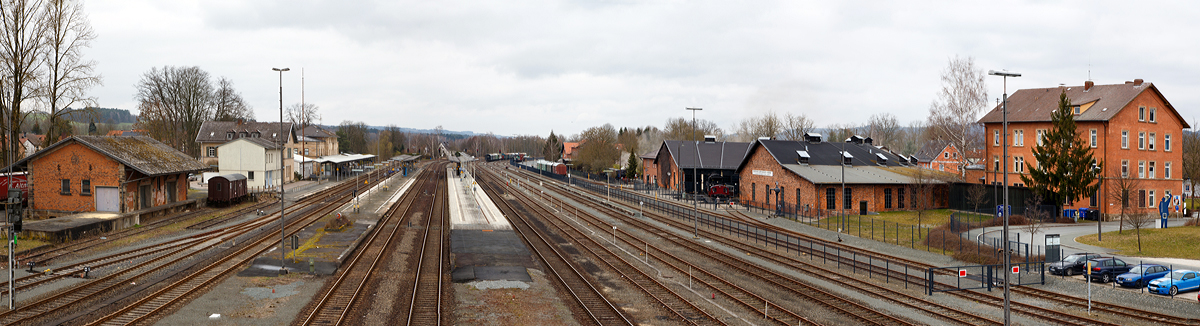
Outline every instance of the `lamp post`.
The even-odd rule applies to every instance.
[[[280,275],[287,273],[284,265],[286,236],[285,233],[285,203],[282,176],[284,172],[284,164],[282,154],[287,151],[286,144],[286,138],[280,141],[281,150],[280,167],[280,188],[279,188],[281,207],[280,216],[281,238],[280,249],[281,256],[280,267]],[[273,71],[279,72],[280,104],[279,110],[280,118],[280,137],[287,137],[284,127],[282,89],[282,73],[291,69],[286,68],[272,68]]]
[[[1003,230],[1002,235],[1005,271],[1003,272],[1004,290],[1004,323],[1006,326],[1011,324],[1010,315],[1010,303],[1009,278],[1011,270],[1011,258],[1009,252],[1009,218],[1010,212],[1009,208],[1008,173],[1008,143],[1007,139],[1008,129],[1007,112],[1006,108],[1007,102],[1007,93],[1006,86],[1008,77],[1022,77],[1020,73],[1006,71],[1006,70],[999,71],[989,70],[988,75],[1001,76],[1003,81],[1002,114],[1003,142],[1002,147],[1003,151],[1002,155],[1003,175],[1003,203],[1000,209],[1003,219]]]
[[[698,194],[697,172],[699,161],[698,157],[696,164],[693,169],[693,181],[694,185],[693,190],[693,194],[694,214],[693,218],[694,224],[694,238],[698,239],[698,198],[696,197]],[[697,155],[699,155],[698,144],[699,143],[695,136],[696,128],[696,122],[695,117],[696,111],[702,110],[702,108],[684,108],[687,110],[692,111],[693,116],[692,137],[697,151]]]

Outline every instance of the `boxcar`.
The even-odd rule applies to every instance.
[[[247,179],[243,174],[231,174],[214,177],[209,180],[208,204],[230,204],[239,202],[247,197]]]

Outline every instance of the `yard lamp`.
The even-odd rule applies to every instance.
[[[989,70],[988,75],[1001,76],[1003,80],[1002,113],[1003,141],[1003,160],[1003,203],[1000,210],[1003,217],[1003,230],[1002,235],[1005,271],[1003,274],[1004,285],[1004,323],[1006,326],[1011,324],[1010,313],[1010,285],[1009,281],[1011,268],[1011,258],[1009,252],[1009,217],[1010,213],[1009,209],[1008,172],[1008,143],[1007,139],[1008,129],[1007,112],[1006,108],[1007,102],[1007,93],[1006,86],[1008,77],[1021,77],[1021,73],[1011,72],[1005,70],[999,71]]]
[[[280,251],[281,255],[280,266],[280,274],[286,274],[286,269],[284,265],[285,255],[285,244],[286,240],[285,229],[285,204],[283,184],[284,164],[283,159],[283,155],[286,150],[286,139],[280,141],[281,150],[280,165],[280,175],[278,178],[280,182],[280,188],[279,188],[281,208],[280,214],[281,236]],[[286,68],[272,68],[273,71],[279,72],[280,104],[279,110],[280,116],[280,137],[287,137],[284,126],[282,88],[282,73],[291,69]]]
[[[696,177],[699,161],[700,163],[699,157],[697,157],[697,165],[693,169],[693,184],[694,182],[693,193],[694,214],[693,218],[694,224],[694,238],[698,238],[698,217],[699,219],[698,210],[698,191],[697,177]],[[696,128],[696,124],[695,115],[696,111],[702,110],[702,108],[686,108],[687,110],[692,111],[693,115],[692,138],[697,148],[697,156],[699,156],[698,141],[695,136]]]

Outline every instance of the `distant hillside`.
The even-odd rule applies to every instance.
[[[93,121],[100,123],[118,124],[129,123],[131,124],[136,122],[137,117],[131,114],[128,110],[111,108],[93,108],[86,110],[76,110],[68,108],[64,110],[64,117],[72,122],[85,123],[89,123]]]

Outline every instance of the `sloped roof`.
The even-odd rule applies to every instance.
[[[814,143],[797,141],[759,140],[750,147],[750,151],[761,145],[782,167],[815,184],[832,183],[863,184],[913,184],[913,176],[918,168],[900,163],[901,157],[891,152],[883,150],[869,144],[858,144],[850,142],[838,143]],[[841,159],[845,155],[851,156],[851,165],[843,168]],[[807,155],[809,164],[801,164],[798,159],[802,155]],[[748,156],[738,168],[740,172],[750,157]],[[937,172],[926,169],[927,172]],[[886,162],[879,161],[886,158]]]
[[[306,126],[300,133],[300,137],[319,138],[337,138],[336,134],[322,128],[318,126]]]
[[[213,143],[222,143],[241,138],[240,133],[245,132],[248,134],[259,133],[261,138],[274,142],[286,142],[287,137],[293,137],[293,125],[289,122],[282,123],[285,135],[280,135],[281,127],[279,122],[264,122],[246,121],[242,122],[234,121],[206,121],[202,125],[196,137],[196,142]],[[234,132],[233,139],[227,139],[227,133]]]
[[[1007,102],[1008,122],[1037,122],[1050,121],[1052,112],[1057,109],[1060,93],[1065,92],[1072,105],[1080,105],[1095,102],[1090,108],[1075,117],[1075,121],[1107,121],[1115,116],[1140,94],[1146,91],[1153,91],[1165,104],[1164,111],[1174,115],[1185,128],[1190,128],[1187,123],[1152,83],[1146,82],[1140,84],[1130,83],[1093,86],[1085,91],[1083,86],[1068,86],[1045,88],[1021,89],[1009,96]],[[978,121],[984,123],[998,123],[1003,121],[1003,104],[998,104]]]
[[[952,146],[954,145],[947,142],[932,140],[930,140],[925,142],[919,150],[914,154],[918,159],[919,161],[926,162],[930,162],[938,155],[944,151],[947,146]]]
[[[246,137],[246,138],[235,139],[220,146],[224,146],[230,144],[237,141],[244,141],[256,145],[265,149],[277,149],[282,148],[282,146],[274,142],[261,138]]]
[[[691,168],[725,170],[736,170],[746,156],[752,143],[736,142],[712,142],[667,140],[661,145],[666,147],[672,158],[680,168]]]
[[[43,150],[36,153],[13,164],[13,167],[24,166],[29,162],[70,143],[76,142],[121,163],[126,166],[148,176],[153,176],[201,171],[210,168],[195,159],[150,137],[142,136],[73,136],[56,143]]]

